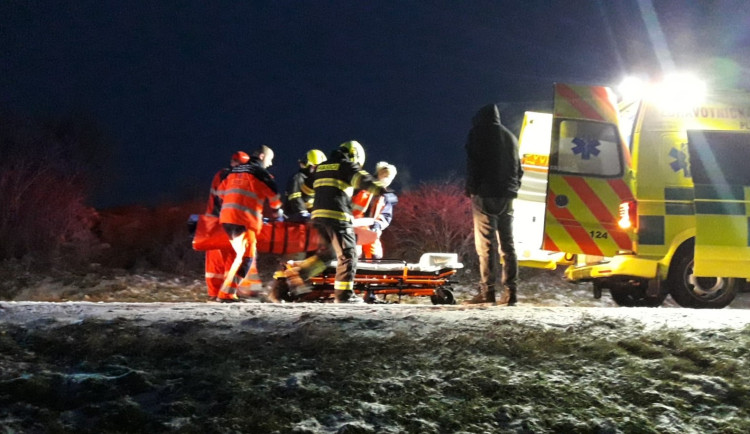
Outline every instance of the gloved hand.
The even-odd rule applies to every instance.
[[[280,208],[276,210],[275,209],[272,215],[272,219],[275,221],[284,221],[284,213],[282,209]]]

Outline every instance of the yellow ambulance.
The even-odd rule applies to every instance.
[[[565,278],[574,282],[592,282],[596,298],[606,289],[620,306],[660,306],[669,294],[681,307],[720,308],[729,305],[750,275],[750,92],[735,90],[707,90],[698,82],[676,77],[644,88],[639,95],[618,95],[608,87],[555,84],[553,113],[527,113],[519,139],[524,175],[515,208],[515,233],[520,264],[550,268],[566,262]]]

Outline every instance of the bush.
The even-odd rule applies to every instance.
[[[101,238],[109,247],[100,260],[107,266],[139,271],[152,268],[164,271],[180,273],[199,272],[203,270],[203,254],[192,249],[191,237],[187,229],[187,220],[190,214],[199,213],[205,204],[201,201],[192,201],[177,205],[164,205],[153,209],[140,206],[121,207],[101,211],[99,224],[97,228]]]
[[[422,184],[416,189],[404,192],[399,198],[399,202],[394,209],[394,217],[391,226],[384,232],[382,237],[386,257],[403,259],[409,262],[416,262],[424,252],[444,252],[457,253],[461,262],[468,268],[475,268],[477,261],[473,238],[473,224],[470,200],[465,196],[462,182],[455,180],[447,180]]]
[[[96,240],[91,231],[96,217],[95,211],[84,204],[90,180],[79,149],[92,147],[94,143],[83,143],[88,140],[94,140],[91,135],[83,136],[82,130],[73,128],[70,121],[41,122],[29,119],[19,119],[5,115],[0,117],[0,143],[5,153],[0,162],[0,246],[0,259],[21,258],[30,255],[41,260],[48,260],[60,256],[80,257],[90,251]]]

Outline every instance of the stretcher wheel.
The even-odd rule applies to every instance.
[[[291,293],[290,294],[290,289],[287,283],[286,278],[277,278],[273,282],[269,292],[269,298],[272,302],[277,303],[284,301],[289,302],[293,301],[293,297]]]
[[[433,305],[443,305],[445,304],[452,305],[456,304],[456,301],[452,291],[446,288],[439,288],[434,290],[434,294],[430,298]]]

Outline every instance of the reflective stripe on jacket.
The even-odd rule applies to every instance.
[[[308,211],[312,206],[312,200],[308,201],[309,197],[303,194],[301,190],[304,183],[308,175],[309,169],[305,168],[299,170],[289,181],[287,186],[283,208],[286,216],[291,217],[296,216]]]
[[[361,218],[365,217],[365,212],[368,208],[373,197],[371,193],[365,190],[360,190],[353,196],[352,201],[352,214],[354,218]]]
[[[393,213],[393,206],[398,203],[398,199],[396,195],[392,193],[387,193],[378,196],[374,196],[367,191],[361,190],[352,198],[353,208],[353,218],[373,218],[375,221],[371,228],[378,230],[383,230],[389,226],[391,222]]]
[[[234,167],[220,186],[220,195],[222,199],[222,203],[219,221],[223,223],[229,223],[243,226],[247,229],[257,232],[261,231],[263,220],[263,209],[264,201],[268,201],[271,209],[280,209],[281,203],[276,187],[276,185],[271,176],[260,164],[259,160],[253,159],[248,163]]]
[[[382,184],[357,164],[349,160],[341,150],[335,150],[326,163],[318,165],[306,180],[301,189],[302,193],[309,196],[314,196],[314,204],[312,214],[312,219],[328,219],[335,220],[341,223],[352,224],[352,196],[354,189],[362,189],[374,194],[380,194],[385,190]]]
[[[230,172],[230,168],[223,168],[214,175],[211,185],[210,193],[206,208],[205,214],[216,216],[218,217],[220,212],[222,201],[220,193],[220,186],[222,182]]]

